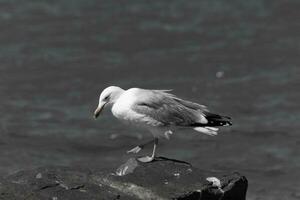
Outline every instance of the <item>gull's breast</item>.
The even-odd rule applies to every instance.
[[[131,107],[134,106],[135,101],[136,103],[136,98],[135,91],[128,91],[121,96],[119,98],[114,104],[112,108],[112,114],[117,118],[123,122],[127,124],[139,127],[144,127],[159,126],[162,124],[161,123],[155,120],[150,117],[140,113],[138,113],[131,109]]]
[[[141,116],[140,116],[131,109],[131,106],[134,104],[135,100],[135,96],[130,92],[126,91],[125,93],[121,95],[117,101],[116,101],[112,107],[112,114],[117,118],[123,121],[128,122],[133,122],[138,120]]]

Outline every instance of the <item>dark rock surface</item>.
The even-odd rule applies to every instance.
[[[162,158],[158,159],[151,163],[141,163],[132,158],[113,173],[109,170],[105,170],[100,172],[87,169],[63,167],[43,167],[27,171],[21,171],[15,174],[11,175],[0,181],[0,199],[6,200],[19,199],[49,199],[53,200],[68,199],[90,199],[102,199],[106,200],[117,199],[179,199],[232,200],[244,200],[246,195],[247,187],[247,181],[245,177],[235,173],[216,172],[200,170],[193,167],[188,163]],[[207,177],[216,177],[220,184],[207,181]]]

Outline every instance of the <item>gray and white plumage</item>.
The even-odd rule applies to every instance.
[[[191,128],[197,131],[210,135],[216,135],[218,130],[217,126],[226,126],[231,125],[230,118],[209,112],[206,106],[181,99],[170,93],[170,90],[151,90],[136,88],[125,90],[115,86],[111,86],[105,89],[104,89],[99,98],[99,104],[94,114],[96,118],[99,114],[105,105],[111,106],[111,111],[114,116],[127,124],[129,124],[149,130],[155,138],[160,138],[162,137],[169,138],[169,135],[179,128]]]

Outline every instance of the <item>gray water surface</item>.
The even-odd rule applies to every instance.
[[[181,97],[207,105],[212,111],[232,116],[234,126],[222,129],[218,137],[210,137],[189,131],[176,133],[169,141],[161,141],[159,145],[159,155],[184,160],[199,168],[217,170],[239,171],[249,179],[248,200],[300,199],[300,157],[299,144],[300,98],[299,87],[300,77],[299,60],[300,40],[299,1],[263,0],[247,1],[184,1],[178,0],[168,1],[95,1],[66,0],[54,1],[2,1],[0,3],[0,110],[1,114],[0,127],[0,175],[4,176],[20,170],[45,165],[87,166],[94,169],[115,168],[130,157],[125,151],[151,138],[150,134],[128,129],[113,119],[108,110],[97,122],[91,116],[98,102],[98,95],[106,86],[117,85],[124,88],[137,87],[153,89],[173,89],[173,93]]]

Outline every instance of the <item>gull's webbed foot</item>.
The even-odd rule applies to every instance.
[[[158,138],[155,138],[154,141],[153,151],[151,156],[147,156],[138,158],[136,159],[141,162],[146,163],[150,162],[154,160],[155,156],[156,147],[158,143]],[[146,145],[150,143],[150,142],[147,143],[143,145],[140,145],[128,151],[128,153],[137,153]]]
[[[153,143],[154,140],[152,140],[150,141],[145,143],[137,146],[132,149],[127,151],[127,153],[135,153],[135,154],[139,152],[143,149],[146,148],[144,147],[152,143]]]
[[[135,154],[141,151],[142,148],[139,146],[137,146],[132,149],[127,151],[127,153],[135,153]]]
[[[137,158],[138,161],[145,163],[152,162],[154,160],[154,156],[149,157],[151,156],[146,156],[144,157]]]

